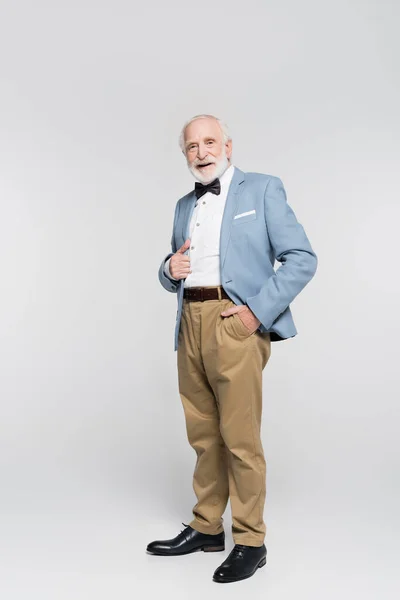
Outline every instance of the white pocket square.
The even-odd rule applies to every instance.
[[[248,211],[237,215],[235,215],[234,219],[235,219],[252,214],[256,212],[254,208],[253,210]]]

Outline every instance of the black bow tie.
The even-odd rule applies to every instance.
[[[198,182],[195,183],[195,193],[198,200],[202,195],[203,195],[208,192],[210,192],[214,194],[219,195],[221,190],[220,182],[218,178],[217,178],[208,184],[204,185]]]

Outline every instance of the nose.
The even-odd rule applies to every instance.
[[[198,150],[197,155],[199,160],[204,160],[202,159],[206,158],[208,152],[206,146],[200,143],[198,147]]]

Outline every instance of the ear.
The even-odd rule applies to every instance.
[[[230,138],[225,144],[226,154],[228,159],[230,159],[232,154],[232,141]]]

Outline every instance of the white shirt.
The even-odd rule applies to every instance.
[[[190,259],[190,267],[192,271],[184,281],[184,287],[215,286],[221,285],[220,272],[220,258],[219,254],[220,234],[222,219],[229,187],[234,173],[234,166],[230,165],[220,178],[221,191],[219,195],[208,192],[199,198],[195,205],[190,223],[189,236],[191,243],[187,255]],[[164,264],[164,273],[173,280],[169,270],[169,263],[172,257]]]

